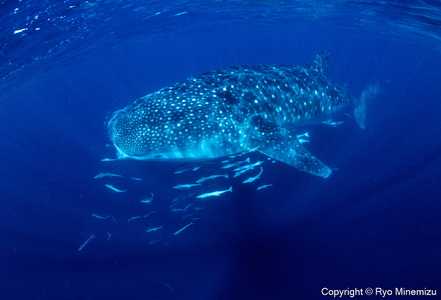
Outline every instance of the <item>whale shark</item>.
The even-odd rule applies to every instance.
[[[183,161],[209,160],[235,154],[252,149],[256,149],[263,154],[308,173],[326,178],[332,173],[331,169],[308,151],[297,138],[296,129],[301,126],[322,123],[331,124],[333,114],[349,106],[353,107],[356,121],[361,128],[365,128],[367,104],[381,89],[380,84],[368,86],[359,97],[353,97],[346,89],[331,82],[328,77],[329,55],[326,51],[316,56],[311,62],[303,66],[277,65],[258,65],[231,67],[211,71],[185,80],[140,98],[130,105],[115,112],[108,123],[109,135],[117,151],[118,159],[127,158],[140,160]]]

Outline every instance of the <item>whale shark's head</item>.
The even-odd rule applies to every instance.
[[[129,106],[124,109],[116,111],[108,124],[110,138],[117,150],[118,158],[128,158],[140,160],[175,160],[179,161],[183,156],[183,152],[190,151],[185,143],[178,140],[173,130],[165,130],[174,126],[165,122],[158,122],[142,109]]]
[[[146,159],[153,158],[157,155],[152,147],[152,143],[155,139],[154,135],[145,136],[151,130],[143,124],[141,116],[137,117],[135,111],[128,111],[126,108],[115,112],[108,124],[109,135],[111,140],[118,151],[118,158],[125,158]]]
[[[233,135],[235,127],[226,125],[226,121],[220,123],[207,120],[211,117],[210,109],[196,101],[191,105],[186,103],[186,99],[175,99],[162,92],[142,98],[130,106],[115,112],[108,124],[109,136],[117,150],[118,158],[130,158],[140,160],[158,160],[181,161],[204,160],[220,157],[243,150],[239,142],[232,143],[228,141],[229,136],[233,141],[237,140]],[[156,100],[156,95],[163,95]]]

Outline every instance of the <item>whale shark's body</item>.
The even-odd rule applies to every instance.
[[[358,100],[351,96],[347,90],[336,85],[327,78],[329,55],[324,51],[306,66],[263,65],[232,67],[209,72],[186,80],[143,97],[127,107],[115,113],[109,123],[109,135],[118,152],[118,158],[130,158],[142,160],[165,160],[184,161],[212,159],[234,154],[254,148],[266,155],[309,173],[327,178],[331,173],[331,169],[307,151],[297,139],[295,128],[306,124],[329,122],[332,114],[349,105],[355,105],[355,115],[359,126],[364,127],[367,101],[379,91],[379,86],[370,86]]]

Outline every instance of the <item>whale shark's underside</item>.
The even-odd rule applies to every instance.
[[[366,107],[370,99],[380,91],[380,85],[369,86],[358,99],[350,95],[347,90],[331,82],[327,76],[329,56],[328,52],[323,52],[306,66],[261,65],[233,67],[216,70],[193,77],[143,97],[125,108],[115,112],[108,125],[110,137],[117,150],[119,158],[131,158],[141,160],[158,160],[185,161],[213,159],[234,154],[254,148],[268,156],[309,173],[327,178],[331,173],[331,169],[310,153],[297,138],[296,128],[308,124],[331,122],[331,115],[348,106],[353,106],[356,120],[360,127],[365,128]]]

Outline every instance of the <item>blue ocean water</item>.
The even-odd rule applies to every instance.
[[[0,86],[1,96],[0,121],[0,188],[0,299],[310,299],[333,298],[323,294],[323,288],[345,290],[372,288],[434,290],[441,294],[441,218],[440,189],[441,143],[440,134],[441,6],[437,1],[188,1],[0,1]],[[233,193],[226,193],[217,198],[198,199],[188,191],[173,189],[177,184],[192,183],[205,175],[222,172],[219,160],[212,164],[126,161],[100,161],[117,157],[108,137],[107,123],[113,112],[128,105],[138,98],[191,76],[219,68],[241,65],[272,64],[305,65],[324,49],[331,54],[329,77],[357,97],[368,85],[388,81],[387,87],[369,104],[366,130],[358,128],[351,112],[337,117],[345,122],[337,127],[325,125],[308,126],[310,141],[305,147],[336,171],[327,179],[319,178],[278,162],[272,163],[259,153],[248,154],[252,162],[265,159],[261,180],[247,184],[241,183],[246,177],[214,180],[209,191],[233,188]],[[117,174],[125,177],[93,178],[101,172]],[[110,184],[127,192],[116,193],[104,185]],[[174,174],[178,170],[196,167],[201,169]],[[154,198],[150,204],[139,202],[153,194]],[[256,188],[265,184],[273,185],[260,191]],[[194,223],[176,235],[177,230]]]

